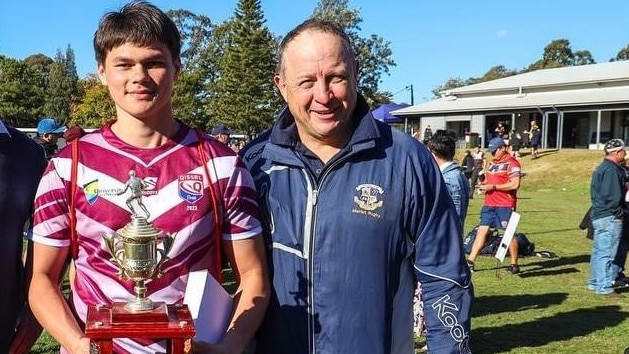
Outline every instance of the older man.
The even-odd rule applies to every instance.
[[[258,335],[258,353],[412,353],[414,344],[412,329],[412,299],[415,276],[423,285],[429,347],[431,351],[442,353],[469,353],[472,292],[471,277],[464,260],[459,219],[438,167],[425,147],[413,138],[374,119],[363,97],[357,94],[357,65],[348,36],[335,24],[311,18],[285,35],[279,49],[279,67],[274,80],[288,107],[281,112],[271,131],[254,141],[241,153],[251,170],[257,185],[268,245],[271,247],[273,294],[265,320]]]
[[[590,213],[594,233],[593,237],[592,252],[590,260],[590,277],[588,281],[588,288],[597,294],[609,297],[621,297],[622,295],[615,292],[614,288],[628,286],[623,280],[617,280],[619,269],[613,265],[622,234],[623,221],[626,217],[625,212],[625,173],[621,165],[624,161],[626,154],[624,141],[618,139],[613,139],[604,144],[605,157],[599,166],[593,171],[590,190],[592,206]]]

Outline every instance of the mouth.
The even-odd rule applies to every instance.
[[[333,108],[335,109],[322,109],[318,110],[312,109],[310,111],[311,114],[314,114],[322,118],[327,118],[325,119],[333,118],[338,110],[340,110],[337,108]]]
[[[131,95],[135,97],[137,99],[153,99],[158,95],[156,91],[147,89],[141,89],[139,90],[126,90],[125,93],[127,95]]]

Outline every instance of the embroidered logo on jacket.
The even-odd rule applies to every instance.
[[[185,174],[179,176],[178,181],[179,196],[184,200],[192,204],[196,203],[200,199],[203,197],[203,176],[199,174]]]
[[[374,211],[383,205],[383,201],[380,200],[383,194],[383,189],[377,185],[369,184],[363,184],[356,187],[357,195],[354,196],[354,201],[357,205],[359,209],[353,209],[352,212],[367,215],[376,218],[380,218],[381,215]]]

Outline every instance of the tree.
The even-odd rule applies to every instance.
[[[182,68],[174,88],[173,97],[173,110],[176,117],[193,126],[208,128],[208,121],[207,104],[209,93],[208,91],[215,80],[218,72],[218,65],[217,60],[220,56],[214,54],[216,47],[215,35],[216,27],[208,17],[192,13],[186,10],[170,10],[167,14],[171,17],[179,29],[182,39],[182,49],[181,54]]]
[[[588,50],[580,50],[574,52],[574,65],[587,65],[594,64],[596,63],[590,51]]]
[[[239,0],[233,19],[225,24],[226,35],[222,39],[225,44],[223,55],[219,63],[219,76],[216,81],[208,103],[210,116],[213,124],[220,122],[225,124],[235,130],[253,135],[271,126],[276,112],[281,105],[278,97],[275,92],[272,79],[276,66],[276,57],[275,52],[276,40],[264,24],[266,21],[260,5],[260,0]]]
[[[42,112],[41,108],[43,105],[43,89],[39,82],[40,78],[39,74],[36,70],[20,61],[0,55],[0,115],[6,123],[18,127],[32,127],[36,125]]]
[[[63,121],[69,121],[72,103],[78,99],[77,95],[80,91],[78,88],[78,77],[74,60],[74,53],[69,45],[65,55],[59,50],[52,64],[51,63],[46,87],[44,109],[44,115]]]
[[[474,78],[469,78],[466,80],[464,80],[459,77],[454,77],[448,79],[444,84],[433,89],[432,92],[435,98],[442,97],[442,92],[444,92],[456,88],[474,84],[478,82],[478,79]]]
[[[610,61],[622,61],[629,60],[629,45],[628,45],[622,49],[617,53],[616,57],[611,59]]]
[[[359,89],[366,99],[370,106],[375,107],[381,104],[389,102],[392,96],[391,92],[379,92],[379,85],[383,74],[389,74],[389,68],[397,65],[392,57],[392,51],[390,48],[390,42],[386,41],[380,36],[373,34],[367,38],[361,37],[360,34],[361,29],[359,25],[363,21],[358,10],[348,9],[348,0],[320,0],[315,9],[311,17],[318,18],[338,23],[343,28],[350,38],[356,56],[359,63]]]
[[[479,79],[478,78],[478,82],[484,82],[502,78],[512,76],[518,73],[517,72],[516,70],[511,70],[506,68],[502,65],[498,65],[493,67],[487,72]]]
[[[115,106],[110,96],[106,86],[102,85],[96,74],[91,74],[83,80],[79,80],[80,90],[85,93],[82,102],[72,107],[72,118],[69,124],[74,125],[79,125],[85,128],[96,128],[101,126],[106,122],[116,116]]]

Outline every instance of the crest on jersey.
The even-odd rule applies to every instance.
[[[191,204],[193,204],[203,197],[203,176],[199,174],[185,174],[179,176],[178,181],[178,189],[180,198]]]
[[[354,213],[365,214],[376,218],[380,218],[380,214],[376,212],[383,204],[382,196],[384,192],[382,188],[376,185],[370,184],[361,184],[356,187],[356,194],[354,197],[354,203],[357,204],[358,208],[353,210]]]

